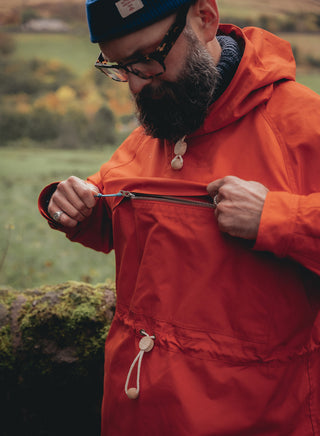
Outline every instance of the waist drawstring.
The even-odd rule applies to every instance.
[[[129,399],[137,399],[139,395],[140,389],[140,381],[141,365],[143,356],[145,352],[149,352],[153,349],[154,345],[155,336],[150,336],[143,330],[140,331],[140,333],[145,336],[140,340],[139,345],[140,350],[138,354],[135,358],[130,367],[127,377],[125,385],[125,392]],[[137,362],[138,362],[137,372],[136,387],[132,387],[128,389],[129,382],[130,380],[131,374]]]

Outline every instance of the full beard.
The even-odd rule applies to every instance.
[[[180,74],[175,82],[162,81],[160,85],[155,87],[150,84],[145,86],[140,93],[135,96],[138,120],[145,130],[146,134],[156,138],[169,140],[174,142],[198,129],[203,123],[206,117],[209,107],[213,100],[215,91],[220,77],[213,59],[210,54],[193,33],[192,29],[187,28],[184,33],[188,42],[188,52],[183,70]]]

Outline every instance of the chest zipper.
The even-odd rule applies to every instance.
[[[129,198],[133,200],[147,200],[165,202],[170,203],[187,205],[203,207],[208,208],[215,209],[216,207],[212,199],[209,195],[207,196],[203,196],[204,201],[190,199],[181,197],[160,195],[154,194],[149,194],[139,193],[121,190],[117,193],[113,194],[104,194],[98,193],[95,197],[99,198],[114,197],[120,197]]]

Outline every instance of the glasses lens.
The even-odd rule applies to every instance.
[[[115,68],[108,68],[104,71],[106,75],[107,75],[114,80],[122,82],[124,82],[128,81],[128,77],[126,72],[123,70]]]
[[[116,81],[124,82],[128,81],[128,77],[126,71],[125,71],[121,69],[103,66],[96,65],[97,68],[101,71],[107,76]]]
[[[153,59],[147,59],[142,62],[140,62],[129,64],[126,65],[126,69],[130,72],[140,77],[141,78],[146,79],[160,75],[164,73],[164,67],[157,61]]]

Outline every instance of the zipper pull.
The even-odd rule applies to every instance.
[[[134,198],[135,196],[135,194],[129,191],[120,190],[120,194],[124,197],[130,198]]]
[[[118,197],[128,197],[132,198],[135,197],[135,194],[134,194],[129,191],[125,191],[121,190],[117,193],[109,194],[105,194],[99,193],[95,195],[94,196],[94,197],[99,198]]]
[[[95,195],[93,196],[97,198],[113,197],[119,197],[123,195],[119,192],[120,193],[109,194],[105,194],[99,193]]]

